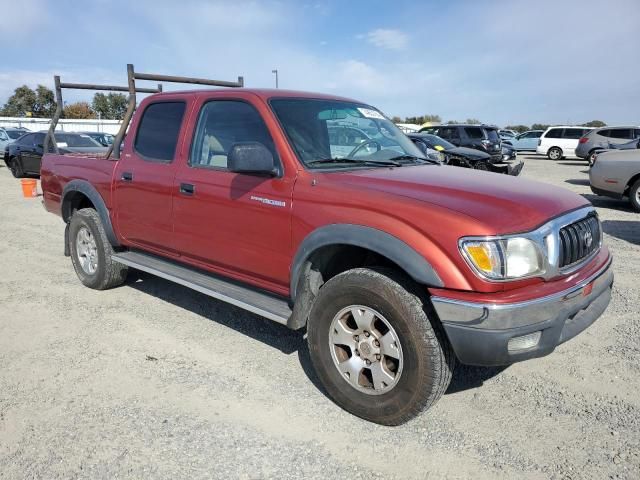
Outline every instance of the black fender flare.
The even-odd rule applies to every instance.
[[[76,179],[71,181],[65,185],[62,193],[61,210],[62,217],[65,223],[69,223],[72,212],[71,205],[68,199],[71,193],[76,192],[82,193],[91,201],[100,217],[108,239],[112,246],[117,247],[121,246],[114,232],[109,213],[109,212],[103,199],[99,193],[92,184],[85,180]]]
[[[435,270],[425,258],[402,240],[388,233],[374,228],[352,224],[331,224],[319,228],[310,233],[301,243],[294,258],[291,270],[290,285],[291,299],[295,301],[300,278],[305,263],[316,250],[323,247],[333,245],[350,245],[365,248],[375,252],[387,258],[395,263],[407,273],[412,279],[421,284],[437,287],[444,287],[443,283]]]

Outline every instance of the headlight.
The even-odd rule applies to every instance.
[[[486,278],[493,280],[507,280],[533,276],[544,273],[542,256],[536,243],[529,239],[522,237],[513,237],[504,239],[486,240],[463,239],[460,244],[463,256],[476,272]]]

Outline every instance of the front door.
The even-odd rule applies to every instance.
[[[202,100],[192,142],[188,154],[188,161],[181,164],[175,178],[173,219],[176,246],[186,261],[259,286],[284,293],[288,290],[291,241],[291,201],[295,172],[285,173],[281,165],[279,176],[269,177],[234,173],[227,170],[227,154],[234,144],[240,142],[260,142],[270,150],[279,166],[278,155],[271,135],[261,116],[254,106],[243,100]]]
[[[173,183],[177,168],[182,159],[176,154],[178,143],[186,116],[187,104],[183,99],[172,101],[169,96],[166,100],[148,103],[136,125],[131,125],[130,131],[135,132],[135,138],[127,138],[123,154],[114,173],[114,198],[116,217],[116,227],[120,235],[133,245],[164,254],[174,252],[172,219],[173,201]]]

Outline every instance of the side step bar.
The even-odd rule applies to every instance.
[[[138,252],[129,251],[111,255],[114,261],[157,276],[187,287],[282,324],[286,324],[292,312],[287,301],[276,296],[246,287],[207,273],[156,256]]]

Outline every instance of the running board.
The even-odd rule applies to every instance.
[[[243,286],[177,263],[152,255],[129,251],[111,255],[112,259],[117,262],[182,285],[212,297],[285,325],[292,313],[287,300]]]

